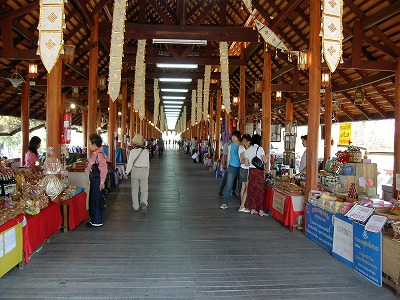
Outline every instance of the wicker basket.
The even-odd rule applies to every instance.
[[[400,242],[400,222],[394,222],[396,223],[392,223],[391,225],[394,231],[394,236],[393,240]]]
[[[350,155],[349,162],[352,163],[361,163],[362,159],[362,155],[360,150],[356,151],[349,151]]]

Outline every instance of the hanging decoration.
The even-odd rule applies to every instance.
[[[204,82],[204,92],[203,111],[203,120],[207,120],[207,117],[209,109],[208,107],[209,105],[209,97],[210,89],[211,71],[211,67],[210,65],[206,65],[205,67]]]
[[[138,40],[138,43],[136,59],[135,81],[134,88],[134,109],[139,112],[139,117],[142,121],[145,116],[145,72],[146,68],[145,61],[145,52],[146,40]]]
[[[162,132],[165,131],[166,126],[165,125],[166,120],[165,119],[165,115],[164,108],[161,104],[160,115],[160,129]]]
[[[49,74],[59,58],[60,54],[64,54],[63,43],[64,45],[63,36],[63,31],[66,27],[65,23],[64,6],[65,0],[41,0],[40,3],[39,22],[38,27],[39,33],[37,54],[40,55],[42,62]]]
[[[194,126],[196,122],[196,90],[192,90],[191,107],[191,125]]]
[[[181,117],[182,119],[182,128],[181,132],[182,132],[186,129],[187,119],[186,121],[187,112],[187,108],[185,105],[183,108],[183,113]]]
[[[273,31],[256,19],[255,19],[253,15],[254,21],[255,23],[258,31],[264,40],[265,42],[282,51],[289,51],[285,44],[284,44],[281,40]]]
[[[155,125],[158,123],[159,113],[160,98],[160,94],[158,82],[158,79],[154,79],[154,114],[154,121]]]
[[[113,19],[110,52],[109,73],[108,93],[111,99],[114,101],[117,99],[120,92],[121,78],[122,60],[123,54],[124,36],[125,26],[126,10],[127,0],[115,0],[114,2]]]
[[[224,105],[227,113],[229,114],[230,112],[230,99],[229,78],[229,71],[228,50],[228,43],[226,42],[220,42],[220,54],[221,74],[221,78],[222,98],[222,102]]]
[[[198,79],[197,90],[197,97],[196,120],[199,124],[202,120],[203,96],[203,79]]]
[[[343,0],[337,0],[331,1],[323,0],[322,25],[322,49],[324,56],[326,62],[332,74],[340,62],[342,57],[342,50],[343,28],[342,24],[343,4]]]

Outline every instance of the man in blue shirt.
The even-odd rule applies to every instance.
[[[228,165],[227,174],[226,185],[224,195],[224,199],[223,203],[219,208],[223,209],[229,208],[228,207],[229,200],[232,194],[233,185],[236,177],[239,181],[240,161],[238,151],[240,143],[241,135],[240,131],[234,131],[232,134],[232,144],[231,142],[228,148],[227,159],[227,167]],[[240,188],[240,183],[239,186]]]

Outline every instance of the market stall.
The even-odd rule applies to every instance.
[[[81,192],[68,199],[61,201],[63,213],[63,231],[66,232],[75,228],[81,223],[88,218],[88,214],[86,206],[86,202],[87,196],[86,192]]]
[[[265,199],[265,208],[271,212],[271,216],[285,225],[289,227],[290,231],[292,231],[293,227],[296,223],[296,218],[303,215],[304,207],[304,195],[292,195],[284,192],[276,188],[266,188]]]

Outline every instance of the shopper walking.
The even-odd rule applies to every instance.
[[[89,137],[89,147],[92,153],[85,171],[89,174],[90,185],[89,200],[89,212],[91,221],[86,224],[88,228],[95,228],[103,226],[103,210],[102,205],[103,195],[103,191],[105,187],[105,181],[108,173],[108,169],[107,164],[108,159],[106,155],[103,150],[102,143],[102,139],[99,135],[95,134],[91,134]]]
[[[158,147],[159,158],[160,157],[162,157],[164,150],[164,146],[165,148],[164,142],[162,138],[159,138],[157,143]]]
[[[229,208],[228,207],[229,200],[232,194],[233,186],[235,179],[239,179],[240,161],[238,151],[241,136],[240,131],[234,131],[232,134],[232,143],[228,146],[227,163],[228,167],[226,176],[227,176],[223,203],[219,208],[223,209]]]
[[[251,136],[248,134],[244,134],[241,139],[241,144],[238,151],[241,165],[240,170],[240,181],[242,182],[241,191],[241,204],[239,209],[238,212],[243,212],[247,213],[251,211],[245,207],[246,200],[247,198],[248,180],[249,166],[246,165],[245,161],[245,157],[246,151],[249,147],[250,146]]]
[[[132,140],[133,149],[130,152],[126,171],[124,177],[126,179],[128,178],[128,174],[131,173],[131,184],[132,206],[134,211],[138,212],[141,206],[142,212],[146,213],[148,205],[148,181],[150,164],[149,163],[149,153],[147,149],[143,145],[143,138],[141,134],[136,134]],[[139,202],[139,193],[140,195],[140,205]]]
[[[249,165],[248,191],[247,190],[246,208],[251,209],[251,214],[258,214],[261,216],[268,216],[268,214],[263,211],[264,205],[265,182],[264,177],[264,170],[258,169],[256,167],[252,162],[254,157],[258,157],[265,165],[267,162],[264,149],[260,146],[262,137],[256,133],[251,139],[250,143],[250,147],[246,151],[245,158],[245,162],[248,167]]]
[[[25,162],[24,167],[32,169],[35,173],[37,173],[41,172],[40,161],[38,153],[38,149],[39,149],[41,144],[41,140],[38,136],[33,136],[30,140],[28,145],[28,149],[25,154]]]

